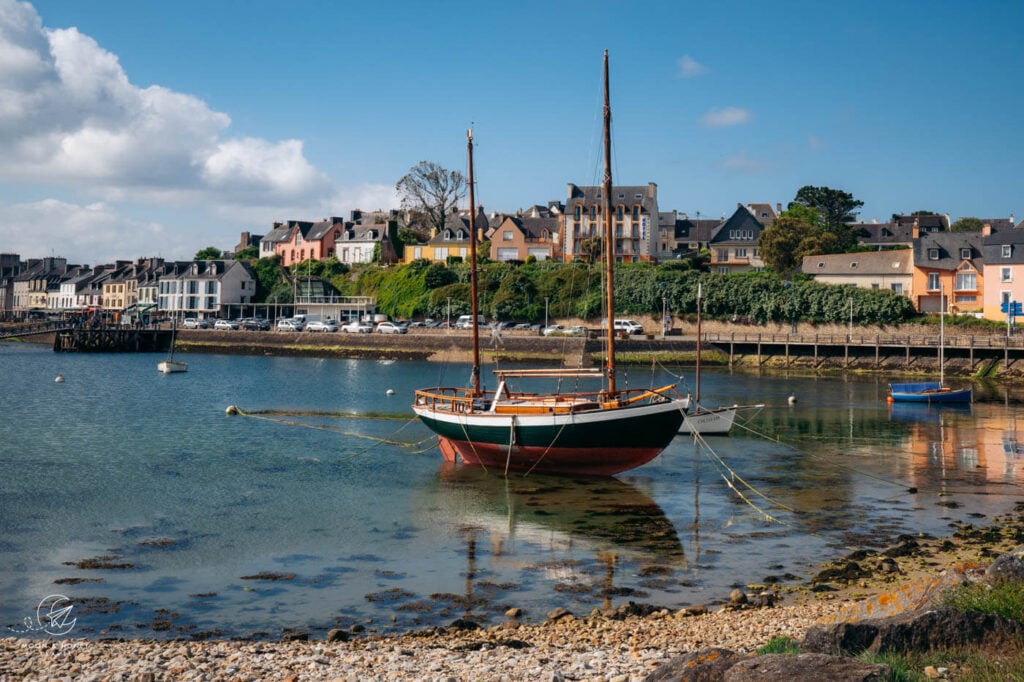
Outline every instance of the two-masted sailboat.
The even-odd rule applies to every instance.
[[[506,473],[513,470],[576,475],[611,475],[643,465],[657,456],[672,441],[682,422],[690,398],[677,394],[676,383],[649,389],[620,389],[616,383],[614,314],[614,254],[608,54],[604,53],[604,173],[602,194],[604,225],[604,300],[608,314],[604,332],[606,347],[605,367],[589,369],[552,368],[496,371],[498,386],[493,392],[481,389],[480,378],[479,330],[476,324],[472,328],[473,356],[471,387],[436,387],[416,390],[413,410],[439,438],[439,446],[445,458]],[[476,241],[474,221],[473,140],[471,131],[467,134],[468,151],[472,320],[478,319]],[[590,379],[600,386],[592,391],[546,392],[514,390],[512,381],[530,384],[538,380],[579,382]]]

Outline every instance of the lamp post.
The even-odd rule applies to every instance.
[[[447,318],[446,322],[447,328],[450,332],[451,325],[450,323],[451,311],[451,298],[447,296]]]
[[[544,325],[546,329],[549,325],[548,321],[549,319],[548,315],[549,305],[549,297],[545,296],[545,323]]]
[[[853,325],[853,299],[851,296],[849,299],[849,322],[848,341],[852,341]]]
[[[791,324],[791,334],[796,335],[795,302],[795,287],[792,281],[786,283],[786,287],[790,290],[790,309],[789,313]]]

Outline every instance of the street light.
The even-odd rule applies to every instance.
[[[546,295],[545,300],[545,328],[549,327],[548,320],[549,299]]]

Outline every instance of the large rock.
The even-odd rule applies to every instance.
[[[999,616],[974,612],[961,612],[948,607],[909,613],[885,619],[874,619],[828,626],[815,626],[809,630],[800,646],[801,651],[840,655],[856,655],[865,650],[875,653],[897,653],[922,652],[937,649],[973,646],[998,647],[1011,644],[1018,646],[1024,639],[1024,625],[1017,621]]]
[[[888,680],[890,675],[890,668],[885,665],[865,663],[854,659],[815,653],[801,654],[769,654],[738,661],[727,670],[722,678],[723,682],[752,682],[806,680],[826,680],[836,682],[870,682]]]
[[[646,677],[644,682],[721,682],[726,671],[745,656],[737,654],[730,650],[716,647],[702,650],[674,658],[661,665]]]
[[[1009,552],[996,558],[986,571],[985,575],[985,579],[990,582],[996,582],[1002,580],[1024,581],[1024,545],[1015,548]]]

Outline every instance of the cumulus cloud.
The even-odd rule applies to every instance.
[[[704,114],[700,120],[701,125],[705,127],[727,127],[741,125],[748,123],[752,119],[752,115],[747,109],[736,107],[725,107],[718,109],[713,109]]]
[[[69,262],[93,265],[121,259],[133,259],[138,256],[181,252],[181,257],[190,256],[198,249],[181,243],[182,236],[166,231],[159,223],[131,219],[122,215],[113,207],[101,202],[85,205],[52,199],[18,204],[0,204],[0,242],[6,252],[19,253],[23,258],[53,255],[67,257]],[[41,226],[45,226],[45,234],[41,235]],[[44,242],[48,248],[40,248]]]
[[[678,72],[678,77],[683,78],[693,78],[702,75],[708,71],[708,68],[688,55],[687,54],[677,60]]]
[[[175,200],[244,202],[250,196],[275,197],[282,200],[315,197],[331,190],[331,182],[305,159],[300,140],[271,141],[230,135],[230,116],[210,109],[201,99],[156,85],[144,88],[133,86],[116,56],[76,29],[45,29],[32,6],[12,0],[0,0],[0,165],[0,178],[25,182],[47,182],[112,199],[139,190],[151,201],[166,196]]]

